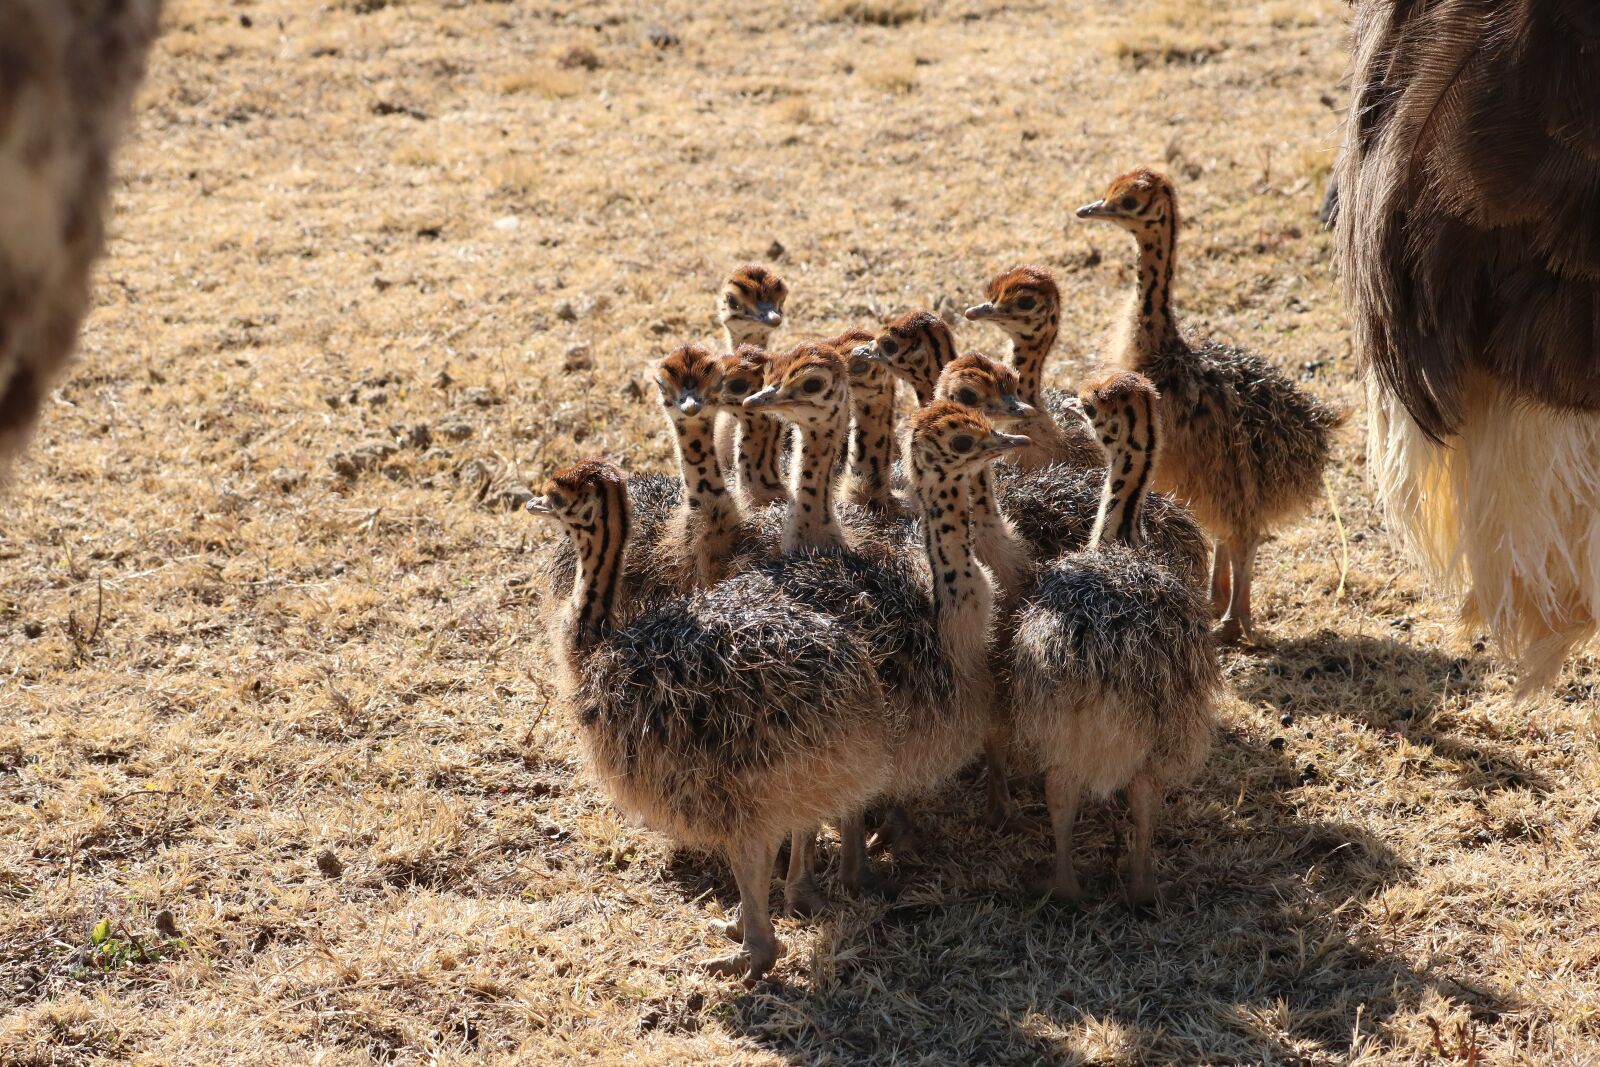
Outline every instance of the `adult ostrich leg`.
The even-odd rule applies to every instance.
[[[90,268],[102,248],[111,159],[156,30],[162,0],[3,0],[0,4],[0,475],[27,441],[43,399],[70,359],[88,306]]]
[[[1591,0],[1358,0],[1354,25],[1353,102],[1338,168],[1337,257],[1359,352],[1365,363],[1371,409],[1369,460],[1391,527],[1410,554],[1463,599],[1463,622],[1489,631],[1518,668],[1523,695],[1554,682],[1567,658],[1594,637],[1600,613],[1600,93],[1593,91],[1600,60],[1600,7]]]

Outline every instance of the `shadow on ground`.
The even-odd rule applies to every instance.
[[[1136,920],[1121,903],[1120,844],[1126,821],[1120,801],[1091,808],[1080,822],[1077,855],[1090,904],[1076,912],[1036,901],[1023,888],[1046,864],[1050,843],[1045,833],[994,834],[977,824],[982,785],[971,773],[924,814],[925,843],[917,856],[888,861],[904,888],[894,900],[843,901],[821,920],[821,946],[797,971],[747,993],[729,989],[725,1017],[734,1030],[794,1063],[1342,1062],[1359,1056],[1397,1011],[1415,1009],[1429,991],[1489,1022],[1510,1007],[1509,993],[1466,985],[1390,949],[1360,904],[1408,875],[1409,861],[1363,827],[1308,815],[1305,771],[1245,721],[1221,732],[1206,774],[1170,804],[1157,841],[1164,900],[1158,918]],[[1391,641],[1328,635],[1247,654],[1234,663],[1236,689],[1247,704],[1293,715],[1297,728],[1317,729],[1317,717],[1346,716],[1372,730],[1411,723],[1455,773],[1481,791],[1542,787],[1529,769],[1429,724],[1449,695],[1480,684],[1476,665]],[[1018,795],[1035,813],[1043,812],[1037,787],[1024,781]]]

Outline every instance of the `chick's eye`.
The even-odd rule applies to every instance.
[[[728,388],[732,393],[742,394],[748,391],[750,387],[749,380],[742,378],[736,378],[728,383]]]
[[[976,406],[978,399],[976,391],[971,388],[963,388],[956,393],[955,399],[957,403],[967,406]]]
[[[964,454],[970,452],[974,446],[974,439],[969,435],[963,434],[957,436],[952,440],[951,445],[952,450],[959,454]]]
[[[1120,201],[1120,206],[1122,210],[1129,211],[1134,210],[1138,205],[1137,199],[1131,195],[1123,197]]]
[[[1019,309],[1025,311],[1032,310],[1036,305],[1036,301],[1034,297],[1030,296],[1024,296],[1015,301],[1015,306]]]
[[[549,505],[556,508],[564,508],[567,504],[566,498],[558,491],[553,490],[546,494],[546,500]]]
[[[885,337],[880,340],[877,345],[879,352],[886,356],[890,356],[894,355],[898,348],[898,344],[893,338]]]
[[[824,383],[820,378],[809,378],[801,385],[801,391],[806,394],[816,394],[822,390]]]
[[[1095,406],[1091,403],[1087,402],[1083,402],[1081,406],[1085,416],[1092,419],[1095,415],[1096,411]]]

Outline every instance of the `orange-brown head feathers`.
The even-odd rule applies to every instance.
[[[778,274],[760,265],[745,265],[734,271],[725,281],[718,306],[718,319],[734,337],[736,344],[748,341],[763,341],[770,332],[782,323],[784,306],[788,293],[787,286]]]
[[[770,410],[792,420],[833,417],[847,410],[849,394],[849,375],[846,360],[827,342],[803,342],[784,355],[772,357],[767,366],[763,389],[745,399],[744,406],[748,409]]]
[[[1176,194],[1173,184],[1166,175],[1145,167],[1140,167],[1119,176],[1110,183],[1101,199],[1078,208],[1076,213],[1079,218],[1109,221],[1129,229],[1137,229],[1154,225],[1166,225],[1169,219],[1176,224]]]
[[[722,387],[720,402],[726,406],[735,407],[742,405],[745,399],[762,389],[767,370],[774,357],[766,350],[753,345],[740,345],[733,353],[721,357],[721,371]]]
[[[1059,315],[1060,293],[1053,275],[1043,267],[1024,265],[1002,273],[991,279],[985,287],[985,302],[968,309],[965,314],[969,320],[992,320],[1004,328],[1011,324],[1026,325],[1039,320]]]
[[[1142,375],[1129,371],[1114,371],[1102,377],[1085,382],[1080,388],[1079,397],[1084,411],[1104,446],[1108,448],[1124,443],[1141,451],[1154,449],[1158,430],[1157,409],[1159,394],[1151,382]]]
[[[699,416],[706,407],[715,407],[720,401],[723,373],[723,361],[706,349],[696,345],[683,345],[671,352],[657,364],[657,383],[664,404],[672,418]]]
[[[608,504],[626,503],[626,479],[620,467],[605,458],[591,457],[558,471],[545,482],[540,493],[527,503],[526,510],[532,514],[548,515],[570,526],[581,526],[594,523],[596,511]]]
[[[876,338],[870,331],[860,328],[851,328],[826,342],[843,356],[848,358],[856,348],[864,344],[872,344]]]
[[[948,400],[979,411],[999,424],[1032,417],[1037,410],[1020,399],[1020,384],[1017,372],[1011,367],[979,353],[968,353],[947,364],[941,373],[935,395],[938,400]]]
[[[1002,433],[980,411],[949,401],[937,400],[914,413],[910,421],[910,454],[913,479],[922,484],[971,472],[1004,452],[1025,447],[1030,443],[1027,437]]]
[[[912,386],[921,401],[931,400],[942,367],[956,357],[953,335],[948,325],[935,313],[924,309],[907,313],[890,322],[872,343],[858,346],[852,354],[857,358],[878,361]]]

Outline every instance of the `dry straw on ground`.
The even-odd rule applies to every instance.
[[[1594,876],[1600,788],[1591,658],[1539,706],[1513,704],[1508,681],[1388,550],[1363,477],[1358,424],[1341,441],[1330,480],[1350,543],[1342,598],[1339,535],[1326,506],[1264,548],[1257,578],[1268,648],[1226,656],[1232,699],[1209,771],[1173,805],[1158,842],[1166,900],[1159,920],[1129,920],[1106,873],[1079,915],[1036,905],[1021,888],[1046,860],[1047,841],[982,831],[971,779],[931,803],[936,844],[892,862],[906,889],[896,900],[840,901],[818,921],[780,926],[791,950],[770,980],[749,991],[693,972],[732,893],[724,867],[622,823],[584,778],[538,649],[529,553],[549,532],[504,509],[519,484],[587,452],[663,467],[670,447],[639,387],[647,361],[678,341],[709,338],[718,277],[738,261],[770,258],[792,284],[790,334],[834,332],[917,304],[964,307],[996,269],[1035,260],[1058,272],[1069,311],[1055,382],[1087,368],[1130,276],[1123,235],[1075,224],[1069,211],[1129,164],[1152,161],[1178,174],[1188,214],[1180,288],[1190,325],[1257,348],[1322,392],[1354,406],[1359,392],[1314,213],[1335,143],[1346,9],[1340,3],[851,3],[782,5],[570,3],[173,1],[117,184],[115,229],[77,371],[55,399],[0,518],[0,1063],[629,1062],[772,1063],[1587,1062],[1600,1050],[1600,897]],[[1109,871],[1121,818],[1097,810],[1081,837],[1086,870]],[[995,333],[961,323],[962,345],[996,348]]]

